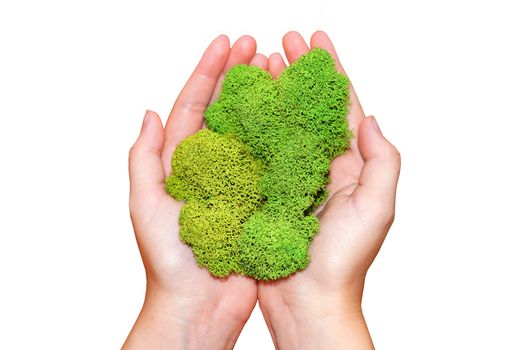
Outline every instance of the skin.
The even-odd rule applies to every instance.
[[[322,228],[310,247],[311,262],[308,268],[285,279],[272,282],[258,282],[240,275],[218,280],[196,265],[190,248],[179,241],[178,234],[178,215],[183,204],[166,195],[164,181],[170,172],[170,158],[178,143],[203,127],[203,111],[218,95],[225,72],[238,63],[257,65],[277,77],[286,66],[281,54],[274,53],[267,57],[257,53],[255,39],[244,35],[230,47],[227,36],[219,36],[209,46],[176,101],[164,128],[157,113],[150,111],[146,113],[140,134],[129,155],[130,188],[130,212],[140,252],[145,266],[147,283],[144,305],[123,349],[232,349],[257,300],[258,301],[277,349],[374,349],[361,309],[361,301],[366,273],[379,250],[394,219],[395,195],[400,166],[399,151],[383,137],[374,117],[365,117],[354,90],[351,86],[352,103],[348,117],[354,134],[350,150],[333,161],[330,168],[329,200],[317,210]],[[311,48],[320,47],[330,52],[336,60],[338,69],[344,73],[332,43],[324,32],[313,33],[309,46],[297,32],[288,32],[283,39],[283,46],[289,65]]]

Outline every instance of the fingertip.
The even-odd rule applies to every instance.
[[[150,123],[154,124],[157,129],[163,129],[164,127],[161,119],[158,113],[157,112],[148,110],[148,111],[150,114],[150,119],[151,117]]]
[[[323,38],[323,37],[327,37],[327,33],[321,30],[317,30],[312,34],[310,43],[313,44],[315,38],[316,39]]]
[[[275,80],[282,72],[285,69],[286,65],[283,58],[281,54],[277,52],[274,52],[269,56],[268,61],[268,70]]]
[[[296,31],[289,31],[283,36],[282,43],[288,62],[291,64],[301,56],[308,52],[309,48],[301,34]]]
[[[256,43],[256,41],[254,37],[250,35],[246,34],[244,34],[237,40],[241,41],[248,42],[255,45]]]
[[[235,41],[230,50],[222,73],[226,73],[229,69],[238,64],[249,64],[256,52],[257,44],[254,38],[248,35],[244,35]],[[217,85],[214,95],[218,92]]]
[[[152,197],[154,191],[158,194],[162,193],[163,183],[165,175],[161,158],[164,141],[164,135],[162,122],[159,116],[156,112],[150,110],[146,110],[144,117],[140,134],[136,141],[130,149],[128,157],[128,163],[131,189],[131,194],[135,193],[135,190],[144,186],[150,186]]]
[[[215,38],[212,42],[212,44],[220,45],[222,47],[230,47],[230,40],[228,36],[224,34],[221,34]]]
[[[238,38],[234,44],[233,43],[232,49],[234,48],[246,54],[252,53],[252,56],[256,51],[257,45],[256,41],[252,36],[248,35],[242,35],[239,39]]]
[[[284,34],[282,38],[282,42],[284,45],[284,43],[287,39],[289,36],[299,34],[297,31],[292,31],[294,30],[290,31],[289,31]]]
[[[213,77],[218,77],[227,59],[228,55],[230,51],[230,44],[229,39],[226,35],[222,34],[216,38],[212,41],[205,51],[200,60],[195,70],[196,71],[208,76]]]
[[[223,56],[222,55],[220,70],[212,93],[210,97],[209,101],[214,101],[218,96],[222,82],[227,71],[228,71],[234,66],[238,64],[249,64],[256,52],[257,44],[254,38],[249,35],[243,35],[236,40],[230,48],[228,38],[228,47]]]
[[[370,158],[387,155],[394,156],[399,154],[398,150],[385,138],[380,128],[376,118],[373,116],[368,116],[361,121],[359,128],[359,134],[360,136],[358,140],[360,150],[365,161]]]
[[[328,38],[328,35],[325,30],[319,29],[315,31],[314,31],[312,35],[312,38],[322,37],[323,38]]]
[[[366,133],[366,134],[370,134],[370,132],[377,133],[377,129],[374,125],[374,124],[378,125],[376,120],[374,116],[370,115],[370,116],[365,117],[361,122],[359,126],[359,134],[362,135]]]
[[[148,119],[148,123],[152,123],[159,124],[162,126],[162,122],[160,117],[158,113],[154,111],[148,109],[146,110],[145,119]]]
[[[162,121],[157,113],[153,111],[148,109],[145,113],[140,134],[138,138],[137,143],[144,143],[156,151],[160,152],[164,141],[164,137]]]
[[[337,68],[340,73],[345,73],[334,46],[332,42],[327,33],[321,30],[316,30],[312,35],[310,39],[310,44],[311,48],[320,48],[325,50],[329,52],[334,60]]]
[[[154,111],[147,109],[145,115],[145,120],[146,118],[148,119],[155,118],[159,118],[159,115]]]
[[[371,115],[372,116],[367,117],[367,119],[370,119],[371,126],[374,130],[374,131],[382,136],[382,133],[380,128],[375,117]]]
[[[228,53],[230,49],[230,41],[227,35],[221,34],[212,41],[206,50],[204,56],[208,55],[211,53],[220,58],[222,57],[223,58],[227,57]]]
[[[279,52],[275,52],[271,54],[270,53],[269,59],[273,59],[274,60],[279,59],[284,61],[280,53]]]
[[[324,49],[330,53],[334,59],[334,50],[331,41],[325,31],[320,30],[316,30],[312,35],[310,39],[310,47],[313,48],[320,48]]]
[[[358,128],[358,133],[359,137],[357,141],[358,141],[359,150],[360,150],[363,157],[364,159],[368,154],[369,147],[366,146],[368,146],[370,137],[370,132],[373,131],[370,127],[370,121],[371,123],[373,116],[369,116],[364,118],[360,121]],[[375,135],[371,135],[373,138],[374,136]]]
[[[291,40],[296,40],[294,39],[302,38],[301,34],[297,31],[293,30],[287,32],[283,35],[282,40],[283,45],[287,42]]]
[[[377,121],[372,115],[363,119],[359,128],[360,137],[358,140],[360,152],[365,163],[361,172],[360,181],[360,185],[354,194],[355,196],[365,195],[369,198],[374,198],[378,199],[379,207],[383,207],[390,200],[395,200],[395,193],[401,165],[401,159],[399,151],[384,137],[379,128]]]
[[[143,134],[149,126],[151,122],[151,121],[155,116],[156,113],[155,112],[148,109],[147,109],[143,118],[140,134]]]
[[[150,121],[154,112],[148,109],[147,109],[143,118],[142,126],[141,128],[141,132],[146,128]]]
[[[258,66],[259,67],[264,70],[268,70],[268,59],[265,55],[260,53],[256,53],[252,59],[250,63],[250,65]]]

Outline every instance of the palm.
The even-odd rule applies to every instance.
[[[178,233],[178,216],[183,203],[176,201],[167,194],[162,194],[157,198],[138,198],[138,201],[155,203],[151,208],[151,216],[133,218],[136,230],[148,238],[148,242],[142,242],[141,251],[151,251],[151,254],[143,253],[147,266],[149,265],[148,277],[164,290],[171,294],[185,296],[188,301],[188,307],[193,306],[197,307],[207,302],[219,300],[227,316],[236,319],[243,319],[248,317],[255,303],[256,287],[255,281],[239,276],[231,276],[225,279],[214,278],[207,270],[197,266],[191,248],[181,242]]]
[[[363,162],[352,149],[334,160],[331,165],[330,172],[331,182],[328,187],[330,198],[317,211],[317,215],[320,221],[320,231],[313,240],[310,249],[311,262],[305,270],[299,272],[288,278],[271,283],[259,283],[259,297],[262,303],[271,298],[275,298],[276,294],[293,295],[303,295],[312,291],[318,292],[318,286],[331,290],[338,290],[350,278],[357,278],[362,271],[366,271],[363,256],[369,256],[368,252],[363,251],[363,247],[370,247],[366,224],[367,216],[359,210],[360,206],[359,201],[363,199],[352,194],[358,185]]]

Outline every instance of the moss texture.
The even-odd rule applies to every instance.
[[[351,138],[346,119],[349,101],[349,82],[346,76],[337,72],[334,62],[327,51],[314,49],[284,70],[278,79],[274,80],[269,73],[254,66],[240,65],[233,67],[226,76],[219,99],[206,110],[205,119],[210,130],[202,131],[182,142],[174,153],[172,165],[174,175],[167,179],[167,191],[176,198],[187,202],[180,216],[181,239],[192,247],[199,264],[208,268],[213,275],[224,276],[234,271],[263,280],[272,280],[287,276],[307,266],[309,262],[308,247],[319,228],[318,218],[311,214],[313,209],[325,199],[330,161],[347,149]]]
[[[226,276],[233,272],[242,273],[243,269],[239,265],[239,242],[242,232],[242,224],[252,215],[262,202],[263,198],[258,186],[262,173],[263,165],[251,155],[249,149],[232,135],[223,135],[204,129],[184,140],[177,148],[172,157],[173,174],[166,179],[167,192],[175,198],[186,202],[181,211],[179,219],[181,240],[191,246],[198,264],[209,269],[212,274],[221,277]]]

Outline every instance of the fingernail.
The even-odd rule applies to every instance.
[[[152,111],[148,110],[146,110],[143,121],[142,125],[142,129],[144,129],[149,123],[151,119],[152,113]]]
[[[380,128],[375,117],[374,116],[370,116],[371,120],[371,122],[372,126],[377,133],[381,135],[382,135],[382,133]]]

